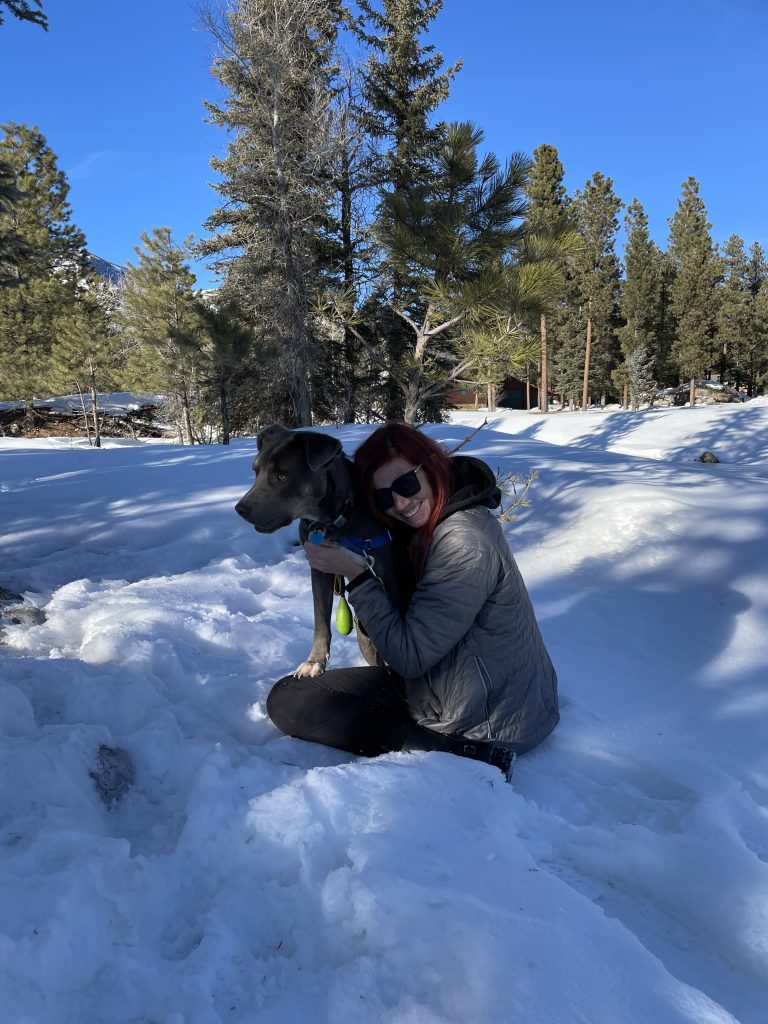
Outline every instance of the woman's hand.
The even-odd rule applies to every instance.
[[[333,542],[325,540],[320,544],[314,544],[308,541],[303,544],[307,558],[312,568],[324,572],[343,576],[350,581],[365,571],[365,566],[356,561],[344,548]]]

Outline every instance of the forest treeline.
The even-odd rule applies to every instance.
[[[241,0],[223,12],[211,8],[201,16],[216,46],[212,69],[222,98],[205,104],[208,117],[229,139],[223,156],[213,158],[215,206],[197,239],[175,239],[167,226],[147,227],[123,278],[113,282],[95,275],[68,201],[68,182],[39,127],[7,122],[0,140],[0,399],[31,401],[55,392],[128,390],[165,394],[183,440],[223,439],[270,422],[300,425],[402,417],[411,422],[439,419],[454,386],[480,388],[491,406],[509,375],[537,383],[540,408],[554,395],[575,407],[613,400],[636,409],[659,388],[713,376],[750,396],[764,391],[768,380],[768,267],[763,249],[734,235],[718,247],[695,178],[686,179],[671,217],[666,250],[654,242],[639,198],[625,205],[600,170],[569,196],[555,145],[498,157],[486,151],[481,126],[440,121],[440,112],[461,62],[447,66],[428,38],[442,0],[357,0],[354,16],[339,0]],[[198,291],[189,261],[204,257],[222,284],[214,290]],[[626,231],[622,255],[616,249],[621,217]]]

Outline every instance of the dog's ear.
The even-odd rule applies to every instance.
[[[338,456],[342,449],[341,443],[335,438],[325,434],[309,432],[302,432],[300,436],[304,440],[307,463],[311,471],[317,471],[330,463]]]
[[[260,452],[265,445],[268,446],[276,441],[283,435],[288,436],[293,432],[279,425],[268,425],[258,432],[256,439],[257,451]]]

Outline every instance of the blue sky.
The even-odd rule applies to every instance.
[[[569,191],[580,187],[596,169],[613,178],[618,195],[627,203],[636,195],[648,210],[653,236],[664,245],[683,179],[692,174],[699,180],[717,242],[734,233],[768,247],[768,134],[764,128],[768,78],[768,6],[764,0],[581,0],[537,0],[447,0],[430,36],[447,61],[465,60],[441,115],[447,119],[472,119],[485,130],[487,145],[502,158],[517,149],[530,153],[543,141],[558,147]],[[91,251],[120,264],[131,258],[141,232],[166,223],[178,239],[202,232],[202,223],[216,204],[208,160],[226,147],[224,132],[204,123],[202,100],[216,97],[217,85],[209,74],[212,46],[188,0],[134,0],[131,4],[88,0],[45,0],[50,32],[8,18],[0,28],[0,119],[39,124],[70,181],[74,221],[85,231]],[[203,264],[195,266],[201,286],[209,282]]]

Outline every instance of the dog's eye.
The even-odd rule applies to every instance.
[[[287,474],[281,472],[277,472],[276,474],[276,478],[278,482],[284,482],[287,478]]]

